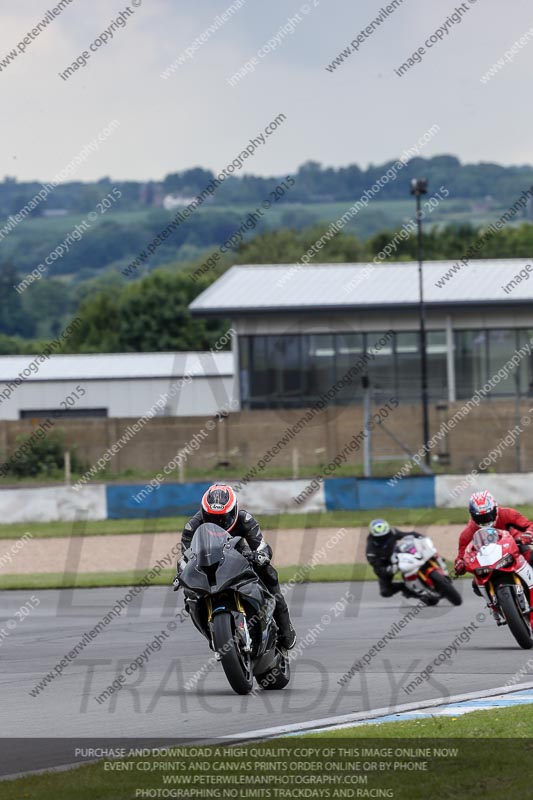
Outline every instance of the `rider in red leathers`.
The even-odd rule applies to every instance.
[[[489,525],[497,529],[509,531],[514,537],[524,557],[533,565],[533,552],[527,547],[533,543],[533,523],[513,508],[498,507],[492,495],[487,491],[472,493],[469,504],[471,519],[460,535],[459,540],[458,554],[455,560],[455,570],[457,575],[463,575],[466,570],[464,559],[464,555],[467,545],[471,542],[476,531],[482,526]]]

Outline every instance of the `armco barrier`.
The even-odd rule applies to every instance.
[[[385,508],[402,508],[435,507],[435,501],[434,476],[422,476],[405,478],[392,487],[388,485],[387,479],[370,478],[366,479],[349,478],[331,479],[325,481],[325,497],[327,510],[349,510]]]
[[[162,484],[137,502],[134,498],[144,489],[146,485],[110,485],[106,486],[107,506],[107,518],[115,519],[184,516],[191,515],[197,511],[203,494],[209,486],[210,482],[180,484],[172,483]]]
[[[324,480],[312,495],[299,504],[293,501],[308,485],[308,480],[280,481],[257,481],[246,484],[237,491],[239,501],[244,507],[252,509],[256,514],[289,513],[304,513],[339,510],[373,509],[378,508],[435,507],[434,477],[407,477],[391,488],[385,479],[369,479],[341,478]],[[107,508],[108,518],[121,518],[171,516],[180,516],[194,513],[198,509],[201,497],[209,484],[203,482],[182,484],[164,484],[137,500],[133,499],[145,488],[141,485],[107,486]]]
[[[107,518],[107,507],[105,486],[100,485],[82,487],[78,492],[72,488],[63,486],[51,487],[8,489],[0,490],[0,535],[2,523],[55,522],[60,521],[72,522],[76,520],[101,520]]]
[[[467,475],[450,475],[407,477],[390,487],[386,478],[334,478],[323,481],[315,492],[298,505],[293,499],[301,494],[308,484],[308,480],[258,481],[249,483],[241,487],[238,493],[240,503],[258,514],[285,512],[296,514],[337,510],[369,510],[381,508],[465,507],[472,491],[485,488],[492,492],[500,504],[515,506],[533,503],[533,473],[480,475],[473,479]],[[0,539],[1,535],[1,523],[63,521],[174,516],[184,516],[195,512],[209,483],[205,481],[185,484],[167,483],[147,494],[138,502],[133,498],[146,487],[142,485],[102,485],[86,486],[77,491],[67,487],[50,487],[11,489],[0,490]]]
[[[138,500],[133,499],[144,489],[146,485],[107,485],[107,518],[138,518],[192,515],[199,508],[201,497],[211,483],[205,482],[183,484],[169,483],[163,484]],[[246,484],[237,491],[239,501],[244,507],[252,509],[258,514],[270,514],[279,512],[298,513],[326,511],[325,496],[323,485],[309,498],[298,506],[293,500],[307,485],[308,481],[304,480],[295,481],[263,481]]]
[[[435,477],[435,506],[440,507],[456,507],[467,506],[470,495],[474,492],[486,489],[492,493],[499,504],[512,506],[528,504],[533,506],[533,473],[506,474],[450,475],[440,475]]]

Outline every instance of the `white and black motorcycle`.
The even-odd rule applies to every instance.
[[[435,603],[442,598],[449,600],[452,604],[458,606],[462,604],[462,597],[455,587],[449,574],[445,560],[439,554],[430,537],[418,537],[407,535],[396,543],[392,559],[392,565],[401,573],[407,587],[417,594],[434,597]]]

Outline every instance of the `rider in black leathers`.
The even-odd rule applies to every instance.
[[[266,587],[276,597],[276,606],[274,617],[279,630],[279,643],[288,650],[295,646],[296,634],[291,622],[287,605],[279,584],[278,573],[271,563],[272,549],[264,539],[259,524],[252,515],[243,509],[239,509],[233,488],[223,484],[213,484],[203,496],[200,510],[185,524],[181,541],[182,555],[189,548],[195,531],[203,523],[212,521],[235,536],[243,537],[249,547],[241,550],[249,559],[259,577]],[[178,563],[178,579],[185,562],[183,558]]]
[[[378,578],[380,593],[382,597],[390,597],[400,592],[406,597],[416,597],[428,605],[435,605],[439,600],[425,590],[418,590],[408,587],[404,581],[394,581],[393,577],[396,570],[392,563],[392,557],[396,543],[405,536],[423,537],[414,531],[406,532],[390,526],[386,520],[377,519],[370,522],[366,548],[366,557]]]

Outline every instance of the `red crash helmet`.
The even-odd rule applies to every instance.
[[[230,486],[222,484],[213,484],[205,493],[202,499],[201,508],[203,521],[217,524],[228,532],[233,528],[237,520],[238,512],[238,508],[237,499],[234,491]]]

